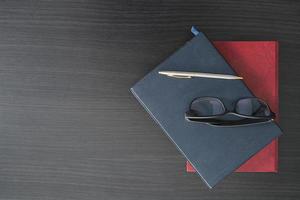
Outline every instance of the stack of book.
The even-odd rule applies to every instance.
[[[211,188],[228,175],[234,171],[239,172],[278,172],[278,136],[283,134],[275,121],[239,126],[216,127],[201,123],[192,123],[185,119],[184,113],[188,110],[191,101],[198,97],[216,97],[222,100],[226,107],[233,109],[233,102],[246,97],[257,97],[264,100],[276,114],[276,118],[278,122],[278,41],[219,41],[211,43],[202,32],[194,30],[195,36],[169,57],[134,85],[131,89],[132,93],[184,156],[187,158],[186,171],[198,173],[205,183]],[[157,72],[162,71],[191,71],[242,76],[244,80],[227,80],[203,78],[180,79],[163,76]]]

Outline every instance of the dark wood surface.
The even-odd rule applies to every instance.
[[[26,199],[30,200],[75,199],[85,200],[94,199],[140,199],[212,199],[216,200],[251,199],[300,199],[300,194],[300,147],[300,86],[299,82],[300,72],[300,3],[296,0],[226,1],[174,0],[134,1],[130,0],[80,1],[9,1],[0,1],[0,199]],[[235,173],[229,176],[212,190],[209,190],[196,174],[185,174],[184,167],[185,160],[129,92],[129,88],[138,80],[191,37],[189,31],[190,25],[197,25],[213,40],[280,40],[280,124],[285,134],[280,139],[280,161],[278,174],[258,173]]]

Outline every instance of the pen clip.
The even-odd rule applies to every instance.
[[[182,75],[178,75],[168,74],[167,76],[175,78],[188,79],[193,77],[190,76]]]

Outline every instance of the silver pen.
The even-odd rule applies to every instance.
[[[239,79],[243,79],[243,77],[233,75],[223,74],[208,73],[196,72],[178,71],[160,71],[157,73],[171,77],[178,78],[191,78],[195,77],[208,78],[223,79],[234,80]]]

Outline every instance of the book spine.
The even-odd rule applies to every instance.
[[[279,122],[280,109],[279,104],[279,65],[279,45],[278,41],[276,41],[275,46],[275,60],[276,58],[275,67],[275,86],[275,94],[277,98],[277,103],[276,101],[277,107],[277,113],[276,122]],[[278,173],[278,140],[280,139],[276,138],[275,141],[275,168],[274,173]]]

